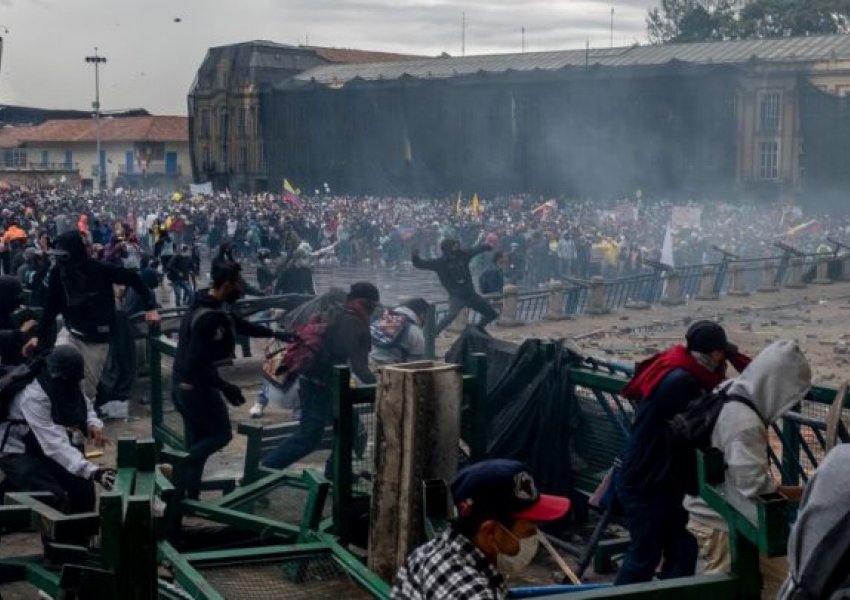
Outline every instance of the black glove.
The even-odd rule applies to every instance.
[[[241,390],[238,386],[232,384],[228,384],[221,390],[227,402],[236,407],[241,406],[246,402]]]
[[[279,341],[287,343],[291,343],[295,342],[298,338],[297,334],[289,331],[274,331],[274,338]]]
[[[112,489],[116,480],[117,472],[114,468],[98,468],[92,475],[91,479],[101,485],[104,489],[108,491]]]

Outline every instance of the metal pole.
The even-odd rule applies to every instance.
[[[610,47],[613,48],[614,46],[614,18],[615,10],[613,6],[611,9],[610,32]]]
[[[521,32],[522,34],[521,50],[523,54],[525,51],[525,29],[523,26]]]
[[[104,161],[101,160],[100,114],[99,87],[99,64],[108,62],[106,58],[98,55],[98,49],[96,46],[94,56],[87,56],[85,59],[87,63],[94,64],[95,70],[95,89],[96,95],[94,104],[96,124],[96,159],[99,191],[105,187]]]
[[[465,56],[465,39],[466,25],[466,21],[465,12],[463,12],[462,15],[462,45],[461,50],[462,56]]]

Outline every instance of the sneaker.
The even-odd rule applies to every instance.
[[[129,417],[129,406],[127,401],[110,401],[100,406],[99,409],[102,416],[106,419],[125,419]]]
[[[265,407],[259,403],[255,403],[249,411],[250,418],[259,418],[263,416]]]

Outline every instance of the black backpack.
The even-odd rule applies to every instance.
[[[727,394],[726,388],[706,392],[688,403],[684,411],[675,415],[669,422],[672,439],[672,451],[679,454],[685,462],[683,466],[686,492],[695,496],[698,492],[698,481],[696,465],[696,450],[706,450],[712,447],[711,437],[721,411],[727,402],[733,401],[742,403],[759,415],[755,405],[748,399],[742,396]]]

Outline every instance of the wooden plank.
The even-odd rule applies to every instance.
[[[832,450],[838,442],[838,433],[844,401],[850,384],[845,380],[839,388],[831,405],[826,420],[825,446],[824,450],[825,454]]]

